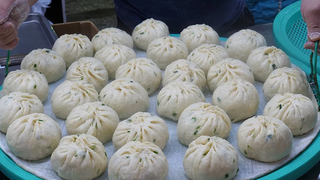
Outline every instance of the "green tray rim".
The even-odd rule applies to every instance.
[[[295,158],[287,163],[283,166],[267,174],[262,177],[258,178],[260,180],[281,179],[285,180],[290,179],[297,179],[311,169],[320,159],[320,137],[319,133],[315,138],[305,150]],[[12,179],[21,180],[25,179],[34,180],[39,180],[42,179],[38,177],[25,170],[16,164],[15,164],[13,160],[4,153],[0,147],[0,169],[8,178]],[[299,67],[308,74],[309,74],[311,70],[308,66],[294,58],[290,57],[291,63]],[[225,41],[227,38],[220,37],[220,41]],[[180,35],[172,34],[173,37],[177,37]],[[319,74],[317,79],[320,79]],[[0,90],[3,88],[0,86]]]

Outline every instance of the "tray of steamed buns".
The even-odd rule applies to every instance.
[[[265,38],[257,32],[249,29],[240,30],[227,39],[221,37],[210,27],[204,24],[198,24],[187,27],[176,37],[170,36],[168,27],[162,21],[147,19],[136,26],[131,36],[118,28],[106,28],[99,31],[91,40],[86,36],[79,34],[65,34],[57,39],[52,49],[34,49],[21,61],[21,70],[11,71],[4,80],[0,105],[0,146],[2,150],[0,158],[8,156],[13,160],[2,161],[13,161],[18,167],[7,170],[19,178],[38,179],[146,179],[251,179],[264,178],[270,175],[279,178],[291,176],[288,172],[281,172],[281,168],[287,167],[306,151],[317,137],[319,131],[318,106],[306,77],[306,73],[309,69],[298,61],[289,57],[279,48],[267,45]],[[21,168],[22,172],[14,170]]]

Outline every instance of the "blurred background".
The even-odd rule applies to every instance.
[[[65,18],[67,22],[80,21],[85,21],[85,20],[93,22],[100,30],[107,27],[116,27],[117,22],[116,17],[116,13],[114,4],[113,0],[96,0],[92,1],[84,0],[64,0],[65,2],[63,6],[63,1],[57,0],[52,0],[52,2],[47,9],[46,16],[51,22],[56,23],[60,23],[64,22],[63,16],[65,15]],[[63,8],[65,8],[65,14],[63,12]]]

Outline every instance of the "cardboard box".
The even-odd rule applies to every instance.
[[[88,21],[80,21],[78,22],[73,22],[54,24],[52,26],[53,28],[58,37],[65,34],[74,34],[74,33],[86,35],[90,40],[97,34],[99,30],[92,22]]]

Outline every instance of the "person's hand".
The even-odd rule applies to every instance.
[[[17,37],[18,33],[18,28],[21,24],[27,17],[30,10],[30,5],[28,1],[29,0],[1,0],[0,3],[0,48],[3,49],[9,50],[15,48],[19,41],[19,38]]]
[[[314,50],[315,48],[315,42],[320,40],[320,1],[318,0],[302,0],[301,7],[301,13],[303,18],[307,25],[307,37],[308,41],[304,44],[304,48],[307,49]],[[318,55],[320,52],[320,45],[318,48]]]

